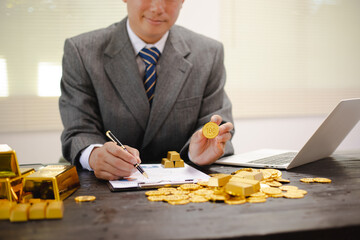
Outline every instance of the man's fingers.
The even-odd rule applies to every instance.
[[[125,161],[134,165],[138,163],[138,161],[136,157],[134,156],[129,152],[125,150],[121,147],[112,142],[108,142],[104,144],[104,145],[109,153],[116,157],[121,159],[121,160]]]
[[[225,143],[230,140],[232,136],[231,133],[228,132],[220,135],[218,135],[217,140],[218,143]]]
[[[121,178],[122,177],[117,176],[105,171],[98,171],[100,172],[95,172],[95,176],[100,179],[104,179],[112,181],[113,180],[117,180]]]
[[[138,164],[142,163],[141,162],[141,160],[139,156],[140,155],[138,150],[129,146],[125,146],[127,150],[132,154],[130,155],[133,155],[137,161]]]
[[[220,126],[219,127],[219,135],[223,135],[222,134],[230,132],[234,128],[232,123],[230,122],[226,122],[228,123],[225,123]]]
[[[214,115],[212,116],[210,121],[216,123],[218,125],[220,125],[222,121],[222,117],[219,115]]]

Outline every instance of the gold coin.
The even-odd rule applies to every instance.
[[[77,196],[76,198],[75,196],[75,201],[78,202],[82,202],[93,201],[97,198],[94,196]]]
[[[257,192],[252,194],[248,197],[257,198],[267,198],[267,195],[265,193],[261,192]]]
[[[268,185],[272,187],[280,187],[283,185],[279,182],[275,181],[270,181],[272,182],[267,182]]]
[[[201,188],[201,186],[197,184],[183,184],[179,187],[183,190],[188,191],[198,190],[197,189]]]
[[[196,195],[203,196],[211,194],[215,193],[214,192],[213,190],[205,189],[201,189],[194,191],[195,196]]]
[[[266,202],[266,198],[258,198],[248,197],[246,201],[250,203],[261,203]]]
[[[302,198],[304,197],[304,195],[300,193],[294,191],[291,191],[284,193],[284,197],[287,198],[293,199]]]
[[[285,195],[282,193],[278,194],[268,195],[273,198],[281,198]]]
[[[295,186],[291,186],[287,185],[289,186],[282,186],[278,188],[282,190],[284,191],[295,190],[296,190],[299,188]]]
[[[158,191],[163,192],[170,192],[177,191],[177,189],[172,187],[161,187],[163,188],[158,188]]]
[[[212,122],[209,122],[205,124],[202,130],[204,136],[209,139],[213,139],[214,138],[218,135],[219,131],[219,127],[216,123]]]
[[[212,201],[223,201],[229,198],[229,195],[227,194],[212,194],[208,195],[205,197]]]
[[[158,196],[149,196],[147,197],[149,201],[163,201],[164,200],[164,196],[162,195]]]
[[[169,204],[176,205],[184,205],[190,203],[190,201],[188,200],[179,200],[175,201],[168,201]]]
[[[314,181],[314,179],[312,178],[303,178],[299,180],[302,182],[309,183],[315,182]]]
[[[308,194],[307,193],[307,191],[302,189],[300,189],[296,190],[296,191],[303,194],[304,195]]]
[[[163,195],[167,195],[170,193],[166,192],[154,190],[149,191],[145,192],[145,195],[150,196],[156,196]]]
[[[278,188],[268,187],[266,188],[262,188],[261,191],[269,195],[279,194],[283,192]]]
[[[277,178],[273,179],[275,180],[282,183],[290,183],[290,180],[281,178]]]
[[[190,197],[186,195],[166,195],[168,196],[164,196],[164,201],[173,201],[186,200]]]
[[[264,171],[267,169],[262,169],[260,170],[263,174],[263,179],[267,179],[271,178],[272,174],[268,171]]]
[[[290,190],[286,192],[295,193],[299,193],[304,195],[307,194],[307,191],[300,189],[296,189],[298,190]]]
[[[198,181],[197,184],[201,186],[206,187],[208,186],[208,181]]]
[[[233,174],[236,174],[240,172],[245,171],[251,172],[254,170],[251,168],[244,168],[240,169],[234,172]]]
[[[246,203],[246,199],[244,198],[235,198],[237,197],[233,198],[227,199],[224,201],[226,204],[233,205],[242,204]]]
[[[189,200],[192,202],[197,203],[206,202],[209,200],[203,196],[195,195],[196,196],[192,196]]]
[[[323,183],[331,183],[331,179],[325,178],[313,178],[314,182]]]

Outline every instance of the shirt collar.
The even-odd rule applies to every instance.
[[[137,36],[132,30],[129,24],[129,20],[127,18],[127,29],[129,36],[131,42],[136,54],[137,55],[140,51],[142,49],[145,47],[149,48],[151,47],[155,47],[162,53],[165,46],[166,41],[168,37],[169,31],[166,32],[159,41],[154,44],[148,44],[146,43]]]

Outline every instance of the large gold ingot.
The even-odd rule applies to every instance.
[[[77,172],[75,166],[65,165],[49,165],[31,174],[24,178],[23,191],[23,195],[24,201],[34,198],[45,199],[64,200],[79,188],[80,184]]]
[[[0,199],[6,199],[13,202],[19,202],[21,199],[23,178],[32,173],[36,171],[32,168],[19,168],[19,167],[15,151],[5,144],[0,144]]]
[[[0,144],[0,178],[6,178],[19,177],[21,174],[18,163],[15,151],[5,144]]]

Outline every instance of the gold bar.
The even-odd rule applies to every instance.
[[[174,166],[175,168],[179,168],[184,167],[184,161],[181,159],[177,161],[174,161]]]
[[[60,201],[65,199],[69,196],[79,188],[80,184],[77,172],[75,166],[65,165],[49,165],[25,177],[24,180],[23,191],[24,199],[37,198],[44,199],[42,200],[52,199]]]
[[[8,178],[17,177],[21,175],[15,151],[10,147],[6,144],[0,144],[0,178]]]
[[[225,188],[225,192],[231,195],[236,196],[243,196],[245,197],[255,193],[253,186],[250,184],[239,182],[230,182],[226,184]]]
[[[171,161],[165,158],[163,158],[162,161],[162,166],[165,168],[174,168],[174,165],[173,161]]]
[[[12,202],[6,199],[1,199],[0,202],[0,220],[8,220],[10,217],[11,210],[16,206],[16,202]]]
[[[46,215],[46,210],[48,203],[44,201],[42,202],[40,202],[32,204],[29,210],[29,219],[32,220],[36,220],[45,219]]]
[[[63,216],[64,209],[63,202],[61,201],[54,201],[50,202],[46,209],[46,218],[49,219],[61,219]]]
[[[263,179],[263,175],[262,172],[252,172],[244,171],[240,171],[240,172],[234,175],[234,177],[239,177],[246,178],[248,179],[261,181]]]
[[[21,204],[17,204],[11,211],[10,216],[10,221],[13,222],[23,222],[28,220],[30,204],[28,203],[19,203]]]
[[[208,182],[208,186],[219,187],[223,186],[228,183],[229,179],[230,180],[232,176],[229,174],[220,174],[218,175],[217,175],[213,177],[209,178]]]
[[[181,160],[180,155],[178,152],[174,151],[168,151],[167,158],[168,159],[171,161],[176,161]]]
[[[239,177],[233,176],[230,181],[231,183],[235,182],[240,183],[238,182],[243,183],[250,184],[253,188],[255,193],[256,192],[260,191],[260,181],[248,179]]]

